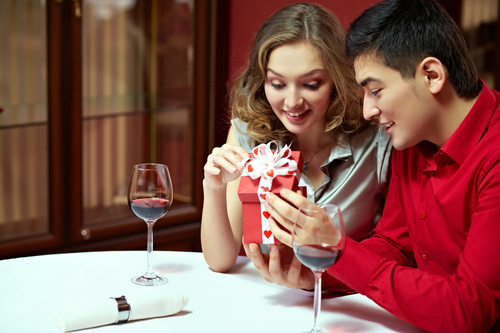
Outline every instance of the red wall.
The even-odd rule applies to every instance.
[[[346,30],[351,21],[361,13],[364,9],[379,1],[376,0],[353,0],[349,1],[333,0],[318,0],[314,1],[286,0],[230,0],[229,59],[229,76],[230,82],[233,82],[234,76],[238,74],[246,63],[248,59],[248,55],[253,41],[253,37],[261,23],[276,11],[289,4],[300,2],[308,2],[317,3],[332,11],[339,19],[339,20]]]

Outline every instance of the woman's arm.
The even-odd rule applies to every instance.
[[[205,176],[203,181],[204,201],[202,214],[201,235],[201,240],[204,257],[211,269],[218,272],[225,272],[234,266],[241,247],[242,233],[242,212],[241,203],[237,193],[242,169],[239,162],[248,157],[248,153],[241,147],[237,145],[236,138],[232,126],[228,134],[227,143],[219,148],[214,148],[204,168]]]

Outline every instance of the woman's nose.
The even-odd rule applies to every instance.
[[[302,104],[304,100],[303,99],[300,95],[300,93],[298,89],[292,88],[290,89],[289,89],[288,93],[285,99],[285,106],[289,109],[291,109],[296,108]]]

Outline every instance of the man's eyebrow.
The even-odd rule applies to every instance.
[[[364,87],[369,83],[372,82],[380,82],[380,80],[372,77],[369,77],[363,80],[359,83],[359,86]]]

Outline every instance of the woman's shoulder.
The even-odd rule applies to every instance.
[[[245,133],[247,133],[247,131],[248,123],[238,118],[232,118],[231,120],[231,124],[235,130]]]
[[[379,149],[388,150],[392,149],[391,138],[385,131],[385,127],[374,124],[368,125],[360,131],[350,137],[351,148],[354,149],[366,148],[368,146],[377,146]]]
[[[248,134],[247,129],[248,124],[238,118],[235,118],[231,119],[231,124],[234,130],[234,132],[238,145],[245,149],[248,153],[249,152],[253,149],[253,145],[252,143],[253,141],[250,135]]]
[[[369,163],[372,169],[376,164],[378,181],[381,186],[385,187],[387,183],[390,160],[392,152],[392,144],[391,137],[385,132],[385,127],[377,125],[369,125],[361,131],[350,138],[351,151],[354,159],[354,161],[365,161]],[[365,158],[369,156],[371,158]]]

